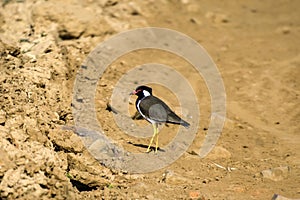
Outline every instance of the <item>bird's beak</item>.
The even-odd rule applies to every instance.
[[[134,91],[133,91],[128,95],[135,95],[136,93],[135,89]]]

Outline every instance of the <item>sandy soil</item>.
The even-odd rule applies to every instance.
[[[1,104],[0,113],[0,199],[180,199],[271,199],[275,193],[293,199],[300,199],[300,108],[299,104],[300,86],[300,16],[299,11],[300,1],[295,0],[261,1],[257,0],[237,1],[172,0],[146,1],[132,1],[128,3],[122,0],[111,1],[107,0],[83,1],[69,0],[65,1],[2,1],[0,12],[0,100]],[[142,174],[132,174],[108,168],[102,165],[91,156],[79,137],[73,131],[61,129],[65,125],[70,126],[74,125],[72,110],[73,86],[77,71],[86,57],[98,44],[116,34],[126,30],[148,26],[165,27],[184,33],[195,39],[205,48],[217,65],[225,85],[227,100],[227,113],[225,126],[215,149],[206,157],[202,159],[195,153],[201,146],[206,135],[211,113],[210,106],[210,97],[203,79],[195,74],[189,64],[167,53],[159,51],[135,52],[117,59],[105,72],[97,88],[96,101],[97,116],[107,135],[128,151],[143,152],[150,138],[136,139],[127,135],[115,125],[112,112],[105,110],[115,85],[121,76],[135,66],[150,62],[162,63],[173,67],[187,78],[193,88],[197,88],[197,95],[201,112],[201,122],[194,141],[187,151],[174,163],[154,172]],[[179,108],[179,102],[169,90],[158,85],[152,84],[154,93],[166,100],[172,108]],[[160,141],[162,147],[170,141],[178,127],[173,125],[163,128]],[[132,97],[129,104],[129,112],[132,116],[135,111]],[[136,120],[139,127],[148,125],[146,121]]]

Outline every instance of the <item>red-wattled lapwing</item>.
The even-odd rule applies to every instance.
[[[137,95],[138,97],[135,103],[137,111],[143,116],[144,120],[145,119],[153,125],[154,132],[149,145],[146,152],[149,152],[154,138],[156,135],[156,143],[155,152],[157,152],[158,144],[158,124],[165,123],[179,124],[187,128],[191,125],[187,122],[183,120],[172,111],[163,101],[156,97],[152,95],[152,90],[150,87],[144,86],[138,86],[134,91],[129,94],[132,95]]]

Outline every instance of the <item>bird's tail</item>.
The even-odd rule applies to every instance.
[[[186,128],[189,128],[190,126],[191,125],[187,122],[183,120],[181,120],[180,124]]]
[[[175,124],[179,124],[185,127],[185,128],[189,128],[190,126],[190,124],[182,119],[174,113],[172,112],[170,113],[169,113],[167,117],[168,117],[167,121],[166,122]]]

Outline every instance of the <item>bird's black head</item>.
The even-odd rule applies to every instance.
[[[152,94],[152,88],[145,86],[138,86],[134,91],[129,94],[133,95],[137,95],[139,97],[151,96]]]

